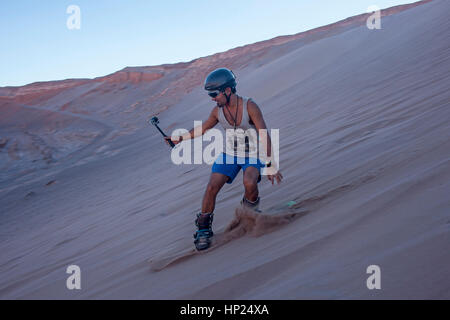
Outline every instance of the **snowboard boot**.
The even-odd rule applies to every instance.
[[[200,251],[209,248],[211,242],[211,238],[213,235],[212,227],[213,217],[213,213],[209,213],[205,214],[199,212],[195,221],[195,225],[199,228],[194,234],[194,242],[196,249]]]
[[[244,196],[240,203],[242,207],[248,208],[256,212],[261,212],[259,209],[260,198],[259,197],[253,202],[245,198],[245,196]]]

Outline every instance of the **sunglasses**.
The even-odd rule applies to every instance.
[[[209,91],[208,94],[210,97],[215,98],[222,92],[218,90],[213,90],[215,91]]]

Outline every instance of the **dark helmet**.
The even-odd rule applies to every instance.
[[[219,68],[210,73],[205,80],[204,88],[209,91],[214,90],[223,90],[228,87],[232,88],[233,94],[236,90],[236,78],[233,72],[226,68]]]

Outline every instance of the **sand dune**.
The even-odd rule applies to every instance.
[[[382,30],[368,30],[364,23],[366,15],[353,18],[314,31],[239,48],[182,64],[128,69],[107,79],[73,80],[52,89],[18,95],[32,88],[0,88],[1,112],[11,112],[0,128],[14,138],[25,133],[20,130],[25,113],[41,140],[37,153],[46,145],[54,148],[55,162],[32,173],[16,177],[3,172],[0,184],[0,271],[0,299],[104,299],[310,299],[450,299],[450,199],[450,98],[449,1],[436,0],[392,9],[383,16]],[[168,264],[163,261],[153,272],[150,263],[190,248],[195,218],[211,169],[207,164],[175,166],[170,159],[170,151],[156,131],[144,123],[149,115],[158,115],[163,129],[192,128],[194,120],[206,119],[213,105],[200,86],[203,76],[219,65],[232,67],[239,79],[238,94],[253,97],[261,107],[269,127],[280,129],[280,165],[285,179],[281,185],[272,186],[265,178],[260,186],[263,211],[275,217],[299,212],[300,217],[280,223],[258,224],[256,217],[236,212],[243,190],[240,174],[233,185],[226,185],[218,196],[213,228],[220,234],[230,235],[216,249]],[[66,290],[66,266],[77,264],[82,269],[82,290]],[[72,135],[79,127],[93,135],[89,138],[77,138],[65,154],[61,149],[70,136],[46,141],[65,130]],[[368,265],[378,265],[382,271],[381,290],[367,290]],[[11,146],[0,139],[2,166],[20,156],[10,151]],[[52,121],[44,122],[49,112],[53,114]],[[49,136],[45,130],[49,125],[54,131]]]

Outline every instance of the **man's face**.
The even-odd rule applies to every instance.
[[[224,94],[224,93],[221,92],[221,93],[214,98],[210,98],[217,103],[217,106],[222,107],[226,104],[227,100],[226,102],[226,98]]]
[[[222,92],[214,98],[210,98],[213,99],[211,100],[216,102],[218,107],[224,107],[226,105],[227,101],[226,95]],[[225,91],[226,94],[230,94],[231,91],[230,88],[227,88]]]

